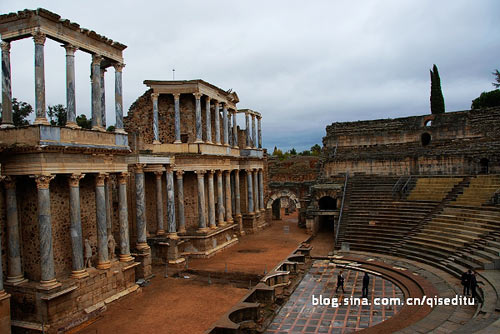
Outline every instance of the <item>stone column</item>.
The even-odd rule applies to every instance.
[[[4,41],[1,43],[2,57],[1,63],[2,69],[2,122],[0,128],[13,127],[12,102],[11,77],[10,54],[10,42]]]
[[[163,172],[161,171],[158,171],[154,172],[156,179],[156,205],[157,227],[157,235],[161,235],[165,234],[163,216],[163,208],[162,185],[162,180]]]
[[[195,113],[196,133],[196,138],[195,143],[201,143],[203,142],[202,135],[202,126],[201,105],[201,101],[200,101],[202,94],[200,93],[192,93],[195,97],[195,105],[196,105],[195,109]]]
[[[232,224],[233,223],[233,219],[231,209],[231,177],[230,171],[225,171],[225,185],[226,213],[226,220],[228,224]]]
[[[231,170],[230,172],[230,178],[231,196],[231,211],[234,218],[235,215],[235,189],[234,174],[231,174]]]
[[[205,203],[204,180],[204,175],[205,171],[201,170],[199,170],[195,172],[197,176],[198,182],[198,220],[199,224],[198,227],[198,232],[202,232],[203,233],[207,231],[208,229],[206,225],[205,207]]]
[[[256,148],[256,130],[255,115],[253,114],[251,115],[252,119],[252,148]]]
[[[259,189],[258,182],[257,171],[255,168],[252,173],[253,174],[253,178],[254,186],[253,184],[254,196],[255,213],[259,212]]]
[[[232,136],[232,125],[231,127],[232,121],[232,116],[230,110],[228,110],[227,115],[228,131],[227,129],[228,135],[228,146],[232,146],[233,143],[232,142],[233,137]]]
[[[217,193],[218,197],[217,204],[218,222],[218,226],[223,226],[225,225],[224,216],[223,193],[223,189],[222,172],[223,171],[219,170],[215,173],[217,173]]]
[[[96,187],[95,191],[96,209],[97,235],[97,242],[98,260],[97,269],[106,269],[110,268],[111,264],[109,260],[108,247],[107,225],[106,220],[106,209],[104,185],[105,181],[106,174],[101,173],[96,175]]]
[[[153,131],[154,137],[153,144],[162,144],[159,140],[159,134],[158,113],[158,101],[159,93],[152,93],[151,96],[153,104]]]
[[[79,184],[80,180],[84,177],[84,174],[73,174],[69,177],[70,197],[69,199],[70,203],[70,232],[72,248],[72,272],[71,277],[78,279],[90,276],[85,269],[83,250],[83,245],[81,221],[80,201]]]
[[[178,204],[178,208],[179,212],[178,211],[179,219],[179,226],[178,233],[186,233],[185,220],[184,206],[183,177],[184,172],[182,170],[178,170],[176,171],[177,183]]]
[[[173,94],[174,98],[174,102],[175,120],[175,139],[174,143],[181,143],[181,139],[180,120],[180,94]]]
[[[209,170],[208,173],[208,202],[209,226],[212,230],[217,228],[216,223],[215,208],[215,204],[214,183],[214,175],[215,171],[213,170]]]
[[[228,126],[227,107],[227,103],[223,103],[223,145],[225,146],[229,146],[228,141],[229,136],[228,135]]]
[[[174,186],[174,179],[173,170],[172,166],[168,166],[166,175],[167,179],[167,201],[168,233],[168,237],[172,239],[178,239],[176,227],[175,205]]]
[[[38,216],[40,239],[40,254],[41,276],[40,286],[45,289],[50,289],[60,285],[55,278],[54,260],[52,242],[53,244],[52,235],[50,201],[50,197],[49,182],[56,176],[50,175],[38,175],[35,180],[37,184],[38,194]]]
[[[8,264],[7,283],[15,283],[22,282],[24,279],[21,263],[20,245],[18,216],[16,192],[16,183],[14,177],[7,176],[4,181],[6,196],[6,208],[7,218],[6,216],[7,224],[7,256]]]
[[[118,63],[113,64],[115,71],[115,118],[116,116],[115,132],[120,133],[125,133],[123,122],[123,102],[122,79],[122,71],[126,64]]]
[[[251,147],[251,135],[250,128],[249,113],[247,112],[245,112],[246,134],[246,144],[245,148],[248,149],[252,148]]]
[[[33,34],[33,36],[35,47],[35,106],[36,116],[34,124],[43,124],[50,125],[46,118],[45,101],[45,87],[44,64],[44,44],[46,40],[46,35],[38,31]]]
[[[105,83],[104,78],[106,70],[105,68],[101,68],[100,71],[100,82],[101,102],[101,122],[104,129],[106,129],[107,124],[106,119],[106,115],[105,96]]]
[[[238,148],[238,138],[237,121],[236,116],[237,114],[235,109],[233,112],[233,146],[234,148]]]
[[[263,175],[263,171],[264,170],[260,169],[258,171],[259,190],[259,206],[261,211],[265,211],[264,202],[264,190]]]
[[[62,46],[66,49],[66,101],[67,121],[66,126],[73,128],[79,128],[76,122],[76,109],[75,86],[75,67],[74,63],[75,57],[75,52],[79,49],[71,44],[66,44]]]
[[[249,169],[246,170],[247,178],[247,192],[248,206],[247,211],[248,209],[248,214],[253,214],[254,212],[254,203],[253,184],[252,171]]]
[[[108,236],[111,235],[112,231],[112,199],[110,193],[111,189],[110,182],[110,177],[108,173],[105,178],[105,182],[104,187],[105,194],[106,214],[106,220],[107,232]],[[110,253],[110,259],[112,259],[113,258]]]
[[[235,214],[237,217],[241,217],[241,208],[240,199],[241,201],[240,194],[240,185],[239,170],[237,169],[236,168],[234,178],[235,198]]]
[[[214,101],[214,108],[215,106],[214,116],[215,124],[214,122],[215,130],[215,137],[216,143],[217,145],[221,145],[220,130],[220,120],[219,105],[219,101],[215,100]]]
[[[102,121],[101,98],[101,79],[100,81],[101,71],[100,66],[103,59],[101,55],[92,54],[91,73],[91,80],[92,84],[91,88],[92,94],[92,129],[95,130],[104,131]]]
[[[257,118],[258,132],[258,148],[262,148],[262,138],[261,121],[261,117],[258,116]]]
[[[206,96],[206,108],[205,106],[206,112],[206,142],[210,144],[212,143],[212,139],[211,122],[211,118],[210,101],[210,97]]]
[[[146,219],[145,192],[145,185],[144,164],[136,164],[135,176],[136,194],[136,214],[137,236],[137,241],[136,248],[139,250],[148,249],[146,227]]]
[[[128,262],[133,260],[133,258],[130,254],[129,228],[128,219],[127,189],[127,185],[128,173],[124,172],[119,174],[118,178],[119,196],[119,206],[120,246],[120,253],[119,258],[121,262]]]

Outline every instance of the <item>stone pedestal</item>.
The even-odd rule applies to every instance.
[[[204,234],[197,233],[196,235],[187,235],[181,237],[184,243],[178,247],[183,256],[188,256],[191,258],[208,258],[225,249],[237,243],[239,239],[236,237],[237,227],[235,224],[217,228],[216,230],[210,230]]]
[[[145,279],[150,279],[152,276],[152,261],[151,250],[148,246],[148,248],[144,248],[140,249],[136,255],[135,259],[140,263],[135,269],[136,279],[142,278]]]
[[[10,295],[5,293],[3,290],[1,293],[0,291],[0,333],[9,334],[11,333],[11,321],[10,300]]]

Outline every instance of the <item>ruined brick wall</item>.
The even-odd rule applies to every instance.
[[[2,186],[0,186],[0,231],[1,235],[0,236],[1,240],[0,255],[0,261],[2,261],[2,265],[4,281],[7,277],[7,232],[6,215],[5,188]]]
[[[294,156],[282,161],[281,161],[276,157],[271,156],[268,160],[268,166],[269,182],[296,182],[313,181],[317,179],[319,172],[319,157],[313,156]]]

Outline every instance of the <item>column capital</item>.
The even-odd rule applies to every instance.
[[[69,178],[69,183],[70,187],[79,187],[79,183],[81,179],[86,175],[84,174],[71,174]]]
[[[103,59],[104,58],[100,55],[96,54],[92,54],[92,65],[100,65]]]
[[[135,172],[138,173],[143,173],[144,171],[145,164],[138,163],[134,165]]]
[[[211,97],[207,96],[206,97],[206,101],[209,102],[211,101]]]
[[[180,99],[180,95],[182,94],[179,93],[175,93],[171,94],[173,95],[175,100],[179,100]]]
[[[214,169],[210,169],[206,171],[208,172],[207,173],[211,175],[215,174],[216,171]]]
[[[176,176],[179,180],[180,177],[181,179],[182,177],[185,172],[182,170],[175,170]]]
[[[196,170],[195,172],[198,178],[202,178],[204,175],[206,171],[204,170]]]
[[[46,34],[43,33],[39,31],[37,31],[32,34],[33,38],[35,44],[42,45],[44,45],[46,40]]]
[[[192,94],[194,95],[196,99],[200,99],[201,98],[203,94],[198,92]]]
[[[96,186],[104,186],[105,180],[108,174],[106,173],[100,173],[96,175]]]
[[[16,180],[14,176],[4,176],[3,179],[0,180],[4,182],[4,185],[5,189],[14,189],[16,185]]]
[[[255,114],[251,114],[252,120],[254,120],[256,116]]]
[[[160,94],[158,93],[151,93],[151,97],[153,101],[156,100],[158,100],[158,98]]]
[[[49,175],[51,174],[47,175],[38,175],[30,176],[35,178],[35,181],[37,185],[37,189],[48,189],[49,187],[50,181],[55,178],[55,175]]]
[[[222,170],[216,170],[216,174],[219,176],[221,176],[223,172]]]
[[[115,71],[119,72],[123,72],[122,71],[125,66],[125,64],[123,63],[113,63],[113,68],[114,66]]]
[[[67,44],[60,45],[65,48],[67,57],[68,56],[74,56],[75,53],[79,48],[71,44],[67,43]]]
[[[154,171],[154,173],[156,177],[156,179],[161,179],[164,173],[163,171]]]
[[[127,180],[129,175],[127,172],[122,172],[118,174],[118,180],[119,184],[127,184]]]
[[[10,52],[11,46],[10,42],[6,41],[2,41],[1,44],[1,48],[2,52]]]

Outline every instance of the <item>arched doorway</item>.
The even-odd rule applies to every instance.
[[[426,132],[421,135],[421,143],[423,147],[424,145],[424,147],[430,144],[431,140],[431,135],[428,133]]]
[[[279,198],[277,199],[275,199],[272,203],[272,219],[275,220],[281,220],[281,199]]]
[[[480,174],[488,174],[489,170],[489,159],[485,158],[482,158],[480,161]]]
[[[325,197],[321,197],[318,202],[318,206],[320,210],[336,210],[337,208],[337,200],[329,196],[323,196]]]

